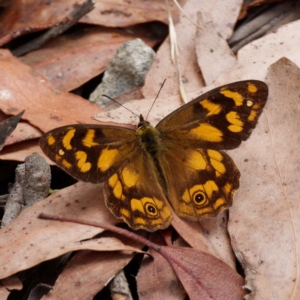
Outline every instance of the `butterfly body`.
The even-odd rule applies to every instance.
[[[267,88],[264,82],[250,80],[234,83],[215,89],[202,95],[170,114],[154,127],[141,116],[136,130],[113,126],[76,124],[55,129],[47,133],[41,138],[40,145],[44,152],[61,167],[77,179],[97,183],[104,182],[104,194],[106,204],[116,217],[121,218],[135,229],[141,228],[151,231],[168,227],[172,219],[172,208],[178,216],[197,221],[205,217],[216,216],[219,212],[231,206],[234,192],[239,186],[240,172],[230,157],[223,150],[235,148],[243,141],[247,139],[255,126],[267,99]]]

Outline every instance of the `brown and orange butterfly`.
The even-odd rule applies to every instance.
[[[223,150],[237,148],[240,143],[248,138],[256,124],[267,99],[268,91],[266,84],[255,80],[247,80],[233,83],[211,90],[176,110],[153,127],[141,116],[136,130],[115,126],[78,124],[57,128],[46,133],[40,140],[40,146],[47,156],[68,173],[79,180],[95,183],[105,182],[104,192],[106,204],[116,217],[121,218],[135,229],[141,228],[152,231],[168,227],[172,219],[170,205],[178,216],[197,221],[203,218],[216,216],[219,212],[231,206],[234,192],[238,189],[240,173],[233,161]]]

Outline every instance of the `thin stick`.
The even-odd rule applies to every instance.
[[[81,219],[76,218],[59,216],[42,213],[37,217],[41,219],[50,220],[64,222],[70,222],[85,225],[101,228],[129,238],[137,241],[159,252],[161,251],[161,250],[160,246],[134,233],[129,231],[112,225],[99,223],[100,222],[88,221]]]

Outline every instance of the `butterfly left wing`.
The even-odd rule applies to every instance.
[[[65,171],[78,180],[95,183],[103,182],[109,178],[119,168],[123,165],[131,154],[136,138],[135,131],[126,128],[113,126],[75,124],[54,129],[46,133],[40,138],[40,147],[49,158]]]
[[[105,190],[104,194],[107,207],[111,210],[116,217],[121,218],[133,229],[145,229],[149,231],[154,231],[168,227],[172,219],[172,213],[164,192],[159,182],[158,175],[155,170],[154,162],[149,155],[137,146],[132,154],[125,164],[118,169],[108,180],[105,184]]]

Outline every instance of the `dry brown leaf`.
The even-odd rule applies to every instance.
[[[294,299],[298,299],[300,294],[300,282],[299,265],[300,261],[299,244],[300,224],[298,220],[300,215],[299,194],[300,178],[299,174],[300,169],[299,152],[300,145],[299,128],[300,114],[299,110],[300,80],[300,69],[285,57],[271,66],[267,78],[269,89],[269,98],[258,125],[248,141],[231,153],[241,172],[241,185],[236,194],[233,206],[230,211],[230,217],[229,230],[234,250],[245,271],[246,277],[246,286],[253,292],[246,299]]]
[[[137,0],[112,2],[103,0],[96,0],[95,9],[90,13],[81,19],[82,22],[93,24],[101,25],[109,27],[121,27],[130,26],[135,24],[148,22],[155,21],[160,21],[168,24],[167,17],[167,11],[165,1],[158,0],[144,1]],[[173,1],[170,1],[170,8],[176,20],[179,13],[177,8]],[[177,2],[184,4],[185,0],[180,0]]]
[[[27,29],[38,26],[47,28],[52,27],[54,23],[62,21],[66,17],[73,11],[75,5],[82,4],[86,0],[76,0],[54,1],[49,6],[48,2],[41,2],[33,0],[25,1],[13,1],[12,4],[2,10],[2,16],[0,24],[0,38],[15,31],[27,28]],[[167,22],[167,15],[165,2],[158,0],[147,1],[133,0],[128,3],[125,1],[110,2],[101,0],[96,0],[95,9],[84,17],[80,22],[105,26],[108,27],[126,27],[145,22],[158,21]],[[170,5],[176,20],[178,15],[178,8],[173,4]],[[179,2],[184,3],[185,0]],[[31,17],[34,13],[34,18]]]
[[[137,288],[140,300],[165,299],[179,300],[186,298],[186,294],[180,282],[174,272],[170,264],[160,254],[150,248],[148,252],[151,256],[145,256],[137,276]],[[163,240],[156,234],[152,234],[151,239],[153,242],[161,244]]]
[[[79,251],[71,260],[57,279],[51,291],[41,299],[53,299],[57,300],[74,299],[91,299],[107,284],[110,279],[118,273],[118,271],[125,267],[132,258],[132,254],[109,252]]]
[[[33,68],[33,74],[39,74],[51,82],[54,88],[60,91],[69,91],[79,87],[92,78],[104,72],[109,62],[115,54],[118,47],[123,43],[140,37],[148,46],[153,47],[161,40],[157,37],[149,35],[149,26],[141,26],[124,30],[99,28],[86,28],[78,32],[70,32],[58,37],[41,48],[26,55],[19,59]]]
[[[226,264],[212,255],[206,253],[195,249],[182,247],[175,247],[161,246],[161,254],[170,261],[175,272],[185,289],[191,300],[205,299],[240,300],[246,294],[242,287],[244,282],[243,278]]]
[[[0,92],[1,100],[0,106],[1,110],[8,114],[13,114],[17,113],[21,110],[26,109],[23,119],[27,120],[32,124],[44,131],[47,131],[56,127],[80,122],[85,123],[97,123],[90,118],[94,113],[102,111],[99,107],[89,102],[78,96],[68,93],[54,91],[50,83],[40,77],[34,77],[31,73],[31,68],[22,63],[16,58],[11,55],[8,50],[0,50],[0,69],[2,77]]]
[[[1,280],[1,284],[7,289],[11,291],[12,290],[21,290],[23,287],[22,281],[16,276],[14,274],[13,276],[5,278]],[[2,299],[1,297],[0,295],[0,299]]]
[[[125,245],[119,241],[113,238],[105,238],[86,240],[103,231],[101,228],[94,228],[72,223],[63,223],[43,220],[36,218],[41,212],[57,215],[80,217],[87,220],[96,220],[103,223],[114,224],[120,222],[110,212],[105,206],[103,196],[102,185],[96,185],[79,182],[52,195],[46,199],[25,210],[12,222],[0,231],[1,246],[0,251],[0,278],[4,278],[22,270],[27,269],[44,261],[61,255],[67,252],[82,249],[108,251],[117,250],[138,251],[140,250]]]
[[[231,245],[226,228],[227,220],[226,212],[223,212],[215,218],[204,219],[200,222],[196,222],[182,219],[177,216],[173,214],[172,226],[175,228],[178,233],[189,245],[195,249],[208,253],[218,258],[226,263],[234,269],[235,269],[235,258],[232,251]]]
[[[75,0],[57,1],[53,1],[50,6],[47,2],[41,2],[33,0],[28,0],[26,1],[13,1],[10,5],[3,9],[2,14],[0,30],[0,36],[2,37],[10,32],[16,31],[27,27],[28,28],[35,26],[40,26],[45,25],[59,21],[65,18],[74,8],[74,4],[78,3],[82,3],[86,0],[81,0],[77,1]],[[34,13],[34,18],[31,17]]]
[[[21,142],[34,139],[39,138],[41,137],[43,133],[38,129],[28,123],[24,122],[20,121],[22,122],[19,122],[16,128],[12,134],[8,137],[5,143],[5,146],[12,145]]]
[[[2,149],[7,139],[15,129],[21,118],[24,113],[24,111],[23,111],[14,116],[10,117],[0,122],[0,152]]]

